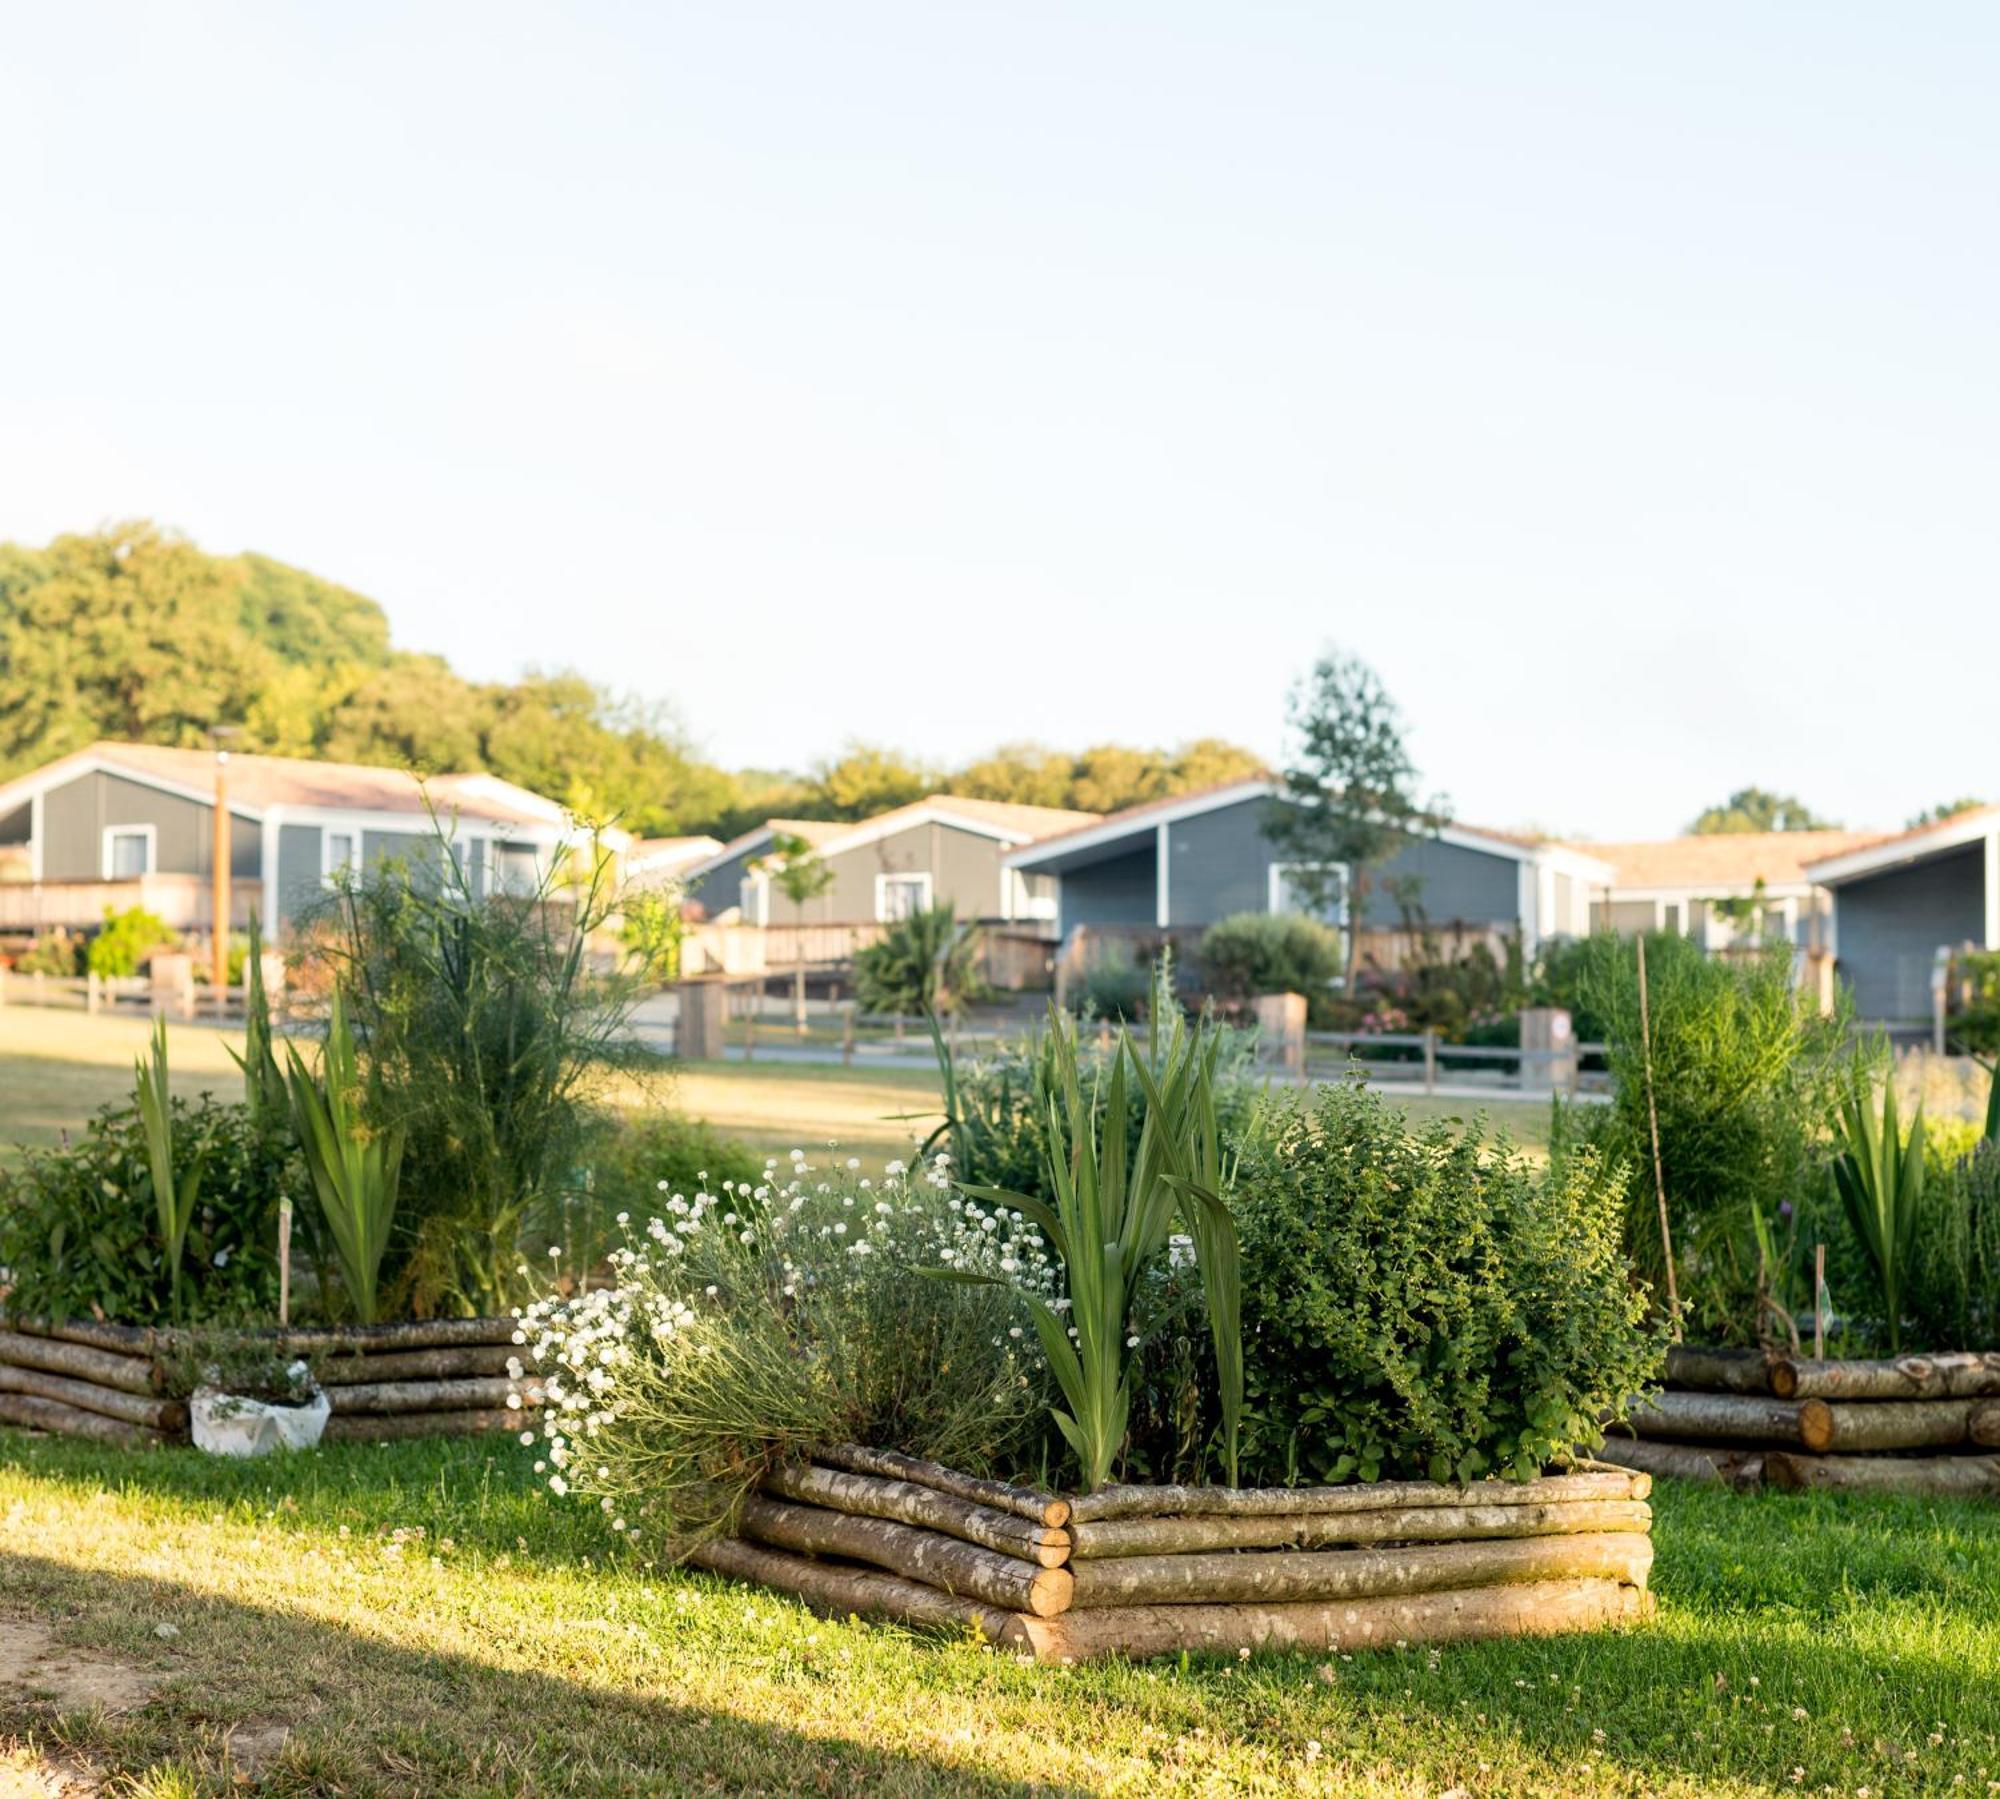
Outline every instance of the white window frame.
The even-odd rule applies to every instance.
[[[1334,863],[1271,862],[1267,871],[1267,911],[1273,916],[1282,915],[1286,909],[1281,905],[1287,875],[1309,869],[1318,872],[1337,869],[1342,875],[1340,904],[1335,918],[1321,921],[1343,932],[1349,927],[1351,915],[1352,871],[1350,865]]]
[[[347,836],[351,842],[351,851],[344,864],[346,872],[358,878],[363,870],[364,846],[364,834],[358,827],[327,825],[321,827],[321,877],[323,885],[332,886],[342,867],[333,857],[332,840],[336,835]]]
[[[767,927],[769,920],[771,886],[768,874],[760,869],[745,872],[739,881],[738,906],[743,922],[759,927]]]
[[[934,897],[934,881],[930,871],[884,871],[875,875],[875,918],[878,923],[895,923],[915,911],[932,909]],[[888,911],[887,894],[891,883],[903,884],[917,883],[921,894],[919,903],[906,912],[893,914]]]
[[[158,871],[157,826],[151,823],[110,824],[103,828],[101,839],[101,875],[104,880],[143,878]],[[114,873],[113,844],[115,838],[138,835],[146,844],[145,866],[139,876],[119,876]]]

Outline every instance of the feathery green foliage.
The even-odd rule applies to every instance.
[[[953,903],[920,909],[893,924],[879,941],[861,948],[854,957],[857,999],[863,1013],[912,1016],[949,1014],[982,997],[984,989],[978,974],[980,935],[977,924],[958,922]]]

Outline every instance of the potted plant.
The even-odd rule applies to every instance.
[[[185,1361],[192,1374],[189,1410],[192,1438],[197,1448],[212,1454],[240,1457],[260,1455],[278,1449],[304,1449],[318,1444],[331,1409],[309,1360],[283,1353],[276,1343],[220,1338],[190,1346]]]

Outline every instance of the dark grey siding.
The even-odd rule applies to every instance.
[[[322,837],[319,825],[281,823],[278,830],[276,902],[279,934],[283,934],[322,898]]]
[[[742,902],[742,882],[750,870],[750,862],[763,854],[765,846],[758,844],[754,850],[748,850],[717,864],[709,872],[688,883],[688,899],[698,903],[709,918]]]
[[[1177,926],[1205,925],[1238,913],[1269,910],[1269,870],[1276,854],[1263,831],[1274,802],[1259,797],[1176,821],[1169,826],[1169,922]]]
[[[1168,831],[1170,861],[1169,920],[1176,926],[1203,926],[1236,913],[1267,911],[1270,901],[1270,871],[1275,862],[1292,860],[1275,849],[1264,832],[1274,802],[1259,797],[1174,822]],[[1371,927],[1394,928],[1403,922],[1392,884],[1415,878],[1415,901],[1432,924],[1511,925],[1519,920],[1518,862],[1511,857],[1421,838],[1370,870],[1364,921]],[[1065,888],[1079,876],[1065,876]]]
[[[212,806],[101,771],[91,771],[47,791],[43,801],[43,878],[52,881],[96,880],[102,876],[102,834],[110,825],[151,825],[156,829],[155,872],[204,876],[211,872]],[[231,859],[233,875],[252,880],[260,875],[260,829],[256,823],[231,815]]]
[[[700,905],[709,919],[740,904],[740,888],[750,862],[767,850],[768,846],[760,844],[730,857],[688,884],[685,898]]]
[[[1060,928],[1065,935],[1078,925],[1152,925],[1157,921],[1156,860],[1153,843],[1149,841],[1140,849],[1063,873],[1060,891]]]
[[[1858,1013],[1865,1020],[1884,1023],[1915,1023],[1931,1017],[1930,977],[1937,947],[1983,941],[1983,846],[1976,844],[1926,862],[1849,883],[1835,890],[1838,968],[1851,984]]]
[[[1394,856],[1371,871],[1365,923],[1373,927],[1394,928],[1403,921],[1390,883],[1416,877],[1415,903],[1426,920],[1435,925],[1513,925],[1519,921],[1519,862],[1512,858],[1429,839],[1410,842]]]

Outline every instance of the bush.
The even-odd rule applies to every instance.
[[[1029,1290],[1050,1291],[1042,1243],[1013,1216],[995,1218],[948,1194],[942,1163],[914,1181],[895,1163],[879,1184],[844,1166],[817,1168],[795,1151],[789,1179],[748,1188],[733,1182],[666,1200],[647,1228],[613,1256],[614,1285],[529,1307],[523,1325],[547,1393],[538,1448],[551,1491],[608,1505],[615,1526],[676,1553],[725,1524],[741,1497],[780,1456],[839,1439],[891,1445],[974,1472],[1017,1468],[1044,1430],[1046,1399],[1021,1289],[936,1278],[931,1268],[1003,1274]]]
[[[1291,1111],[1245,1162],[1238,1184],[1249,1396],[1244,1478],[1253,1484],[1409,1478],[1465,1480],[1492,1473],[1527,1479],[1552,1460],[1601,1442],[1599,1420],[1658,1377],[1662,1340],[1646,1320],[1646,1296],[1629,1284],[1621,1241],[1623,1177],[1585,1153],[1540,1176],[1503,1141],[1489,1150],[1476,1133],[1441,1122],[1413,1134],[1401,1114],[1363,1087],[1337,1086]]]
[[[17,958],[14,964],[15,971],[24,974],[41,974],[57,978],[73,978],[86,972],[87,942],[81,937],[59,928],[35,939],[31,946]]]
[[[768,1177],[766,1158],[707,1124],[661,1106],[636,1113],[601,1112],[587,1145],[581,1180],[538,1208],[525,1233],[528,1244],[544,1258],[551,1246],[560,1249],[562,1266],[580,1280],[588,1276],[622,1238],[617,1216],[648,1218],[662,1209],[668,1194],[719,1191],[725,1181],[749,1188]]]
[[[1196,956],[1207,985],[1217,999],[1241,1008],[1258,995],[1293,992],[1307,997],[1310,1023],[1324,1029],[1336,981],[1344,974],[1340,934],[1318,920],[1296,914],[1242,913],[1212,924],[1202,937]]]
[[[1713,959],[1689,939],[1664,933],[1646,937],[1653,1077],[1662,1165],[1686,1335],[1696,1342],[1749,1343],[1766,1327],[1770,1299],[1787,1312],[1809,1301],[1810,1273],[1799,1264],[1816,1233],[1830,1241],[1837,1232],[1828,1214],[1827,1136],[1853,1060],[1845,1012],[1823,1018],[1793,983],[1790,950],[1781,944],[1746,958]],[[1664,1303],[1665,1286],[1633,942],[1607,932],[1589,940],[1578,982],[1582,1007],[1603,1021],[1615,1093],[1611,1105],[1565,1107],[1553,1153],[1586,1144],[1629,1171],[1626,1242],[1635,1267]],[[1760,1251],[1759,1219],[1765,1237],[1786,1252],[1774,1268]]]
[[[100,1316],[131,1325],[169,1322],[172,1272],[153,1200],[146,1131],[137,1107],[129,1102],[104,1109],[75,1143],[53,1151],[29,1151],[20,1168],[0,1175],[0,1266],[8,1272],[7,1307],[19,1315],[58,1318]],[[177,1099],[170,1106],[176,1162],[200,1167],[199,1188],[182,1255],[182,1308],[189,1322],[250,1322],[274,1317],[277,1300],[277,1208],[280,1195],[301,1185],[287,1136],[254,1123],[247,1109],[205,1097],[193,1104]]]
[[[1116,1024],[1144,1019],[1156,984],[1148,970],[1135,962],[1112,960],[1093,961],[1068,986],[1068,1009],[1079,1017]]]
[[[2000,1140],[1982,1139],[1962,1158],[1928,1178],[1905,1297],[1915,1341],[1934,1349],[2000,1349]]]
[[[179,937],[162,919],[138,906],[120,912],[106,908],[103,926],[91,940],[86,953],[87,972],[103,977],[128,977],[137,974],[155,951],[176,945]]]

